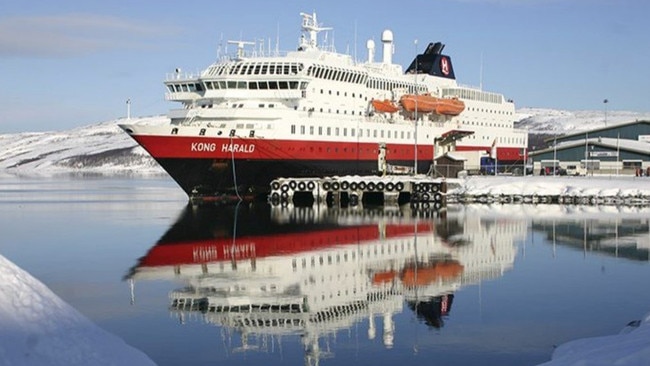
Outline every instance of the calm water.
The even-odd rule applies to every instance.
[[[613,334],[650,311],[650,295],[647,282],[650,277],[650,210],[637,208],[534,206],[450,206],[446,212],[426,213],[403,209],[351,211],[322,208],[308,209],[272,208],[264,205],[229,207],[188,207],[185,195],[168,179],[27,179],[5,178],[0,180],[0,253],[48,285],[55,293],[105,329],[148,354],[158,365],[351,364],[393,365],[399,362],[457,365],[533,365],[549,360],[554,346],[578,338]]]

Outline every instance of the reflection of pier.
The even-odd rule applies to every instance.
[[[237,208],[188,208],[178,221],[139,262],[127,276],[132,280],[153,279],[182,280],[187,286],[170,293],[171,309],[182,322],[198,316],[228,332],[229,349],[243,351],[268,349],[269,339],[300,335],[307,364],[317,364],[320,358],[333,356],[333,351],[327,347],[328,339],[341,330],[349,329],[366,320],[368,339],[380,338],[386,348],[393,347],[395,335],[394,315],[403,311],[405,302],[423,323],[432,327],[443,327],[443,318],[450,315],[455,293],[461,286],[476,284],[485,279],[498,277],[513,265],[515,253],[514,241],[525,233],[525,222],[496,222],[466,215],[462,212],[445,211],[433,219],[411,210],[392,209],[383,211],[330,209],[318,207],[300,208],[246,206]],[[231,341],[234,334],[240,334],[240,345],[235,347]]]

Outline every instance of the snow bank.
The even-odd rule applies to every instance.
[[[650,365],[650,313],[637,324],[624,328],[621,334],[608,336],[575,340],[559,346],[553,353],[552,360],[539,366],[580,366],[584,365],[597,366],[608,366],[612,365],[629,366],[641,366]]]
[[[627,199],[650,199],[650,178],[646,177],[622,176],[528,176],[471,176],[464,179],[457,179],[449,180],[450,186],[448,194],[461,197],[495,196],[534,196],[591,197],[610,198],[622,200]]]
[[[101,329],[51,292],[46,286],[5,258],[0,255],[0,365],[85,365],[156,365],[144,353],[129,346],[121,339]]]

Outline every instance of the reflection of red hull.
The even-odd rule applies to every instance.
[[[376,225],[369,225],[339,228],[330,230],[323,229],[309,232],[286,233],[280,234],[243,236],[235,239],[231,238],[216,238],[201,240],[160,243],[150,249],[146,256],[141,259],[139,267],[151,267],[190,264],[199,264],[212,262],[253,259],[306,252],[343,245],[355,245],[365,242],[395,237],[414,235],[416,229],[419,234],[433,231],[433,225],[428,223],[421,223],[416,226],[412,225],[387,225],[382,233]]]

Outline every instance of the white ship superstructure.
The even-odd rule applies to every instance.
[[[496,145],[498,159],[503,165],[524,164],[527,133],[514,128],[514,104],[502,95],[457,84],[450,57],[442,53],[445,45],[431,42],[406,70],[392,62],[393,34],[389,29],[382,33],[382,61],[375,61],[375,43],[367,42],[368,60],[358,63],[350,56],[319,46],[318,34],[326,29],[319,25],[315,14],[302,13],[302,38],[297,49],[282,55],[246,52],[247,42],[237,42],[237,55],[214,63],[197,75],[188,75],[179,70],[165,80],[168,100],[180,103],[180,107],[169,112],[170,125],[160,126],[122,125],[123,129],[150,153],[190,196],[234,192],[267,192],[269,182],[278,177],[310,177],[383,174],[378,160],[379,150],[385,151],[388,165],[413,168],[419,173],[428,172],[435,156],[450,150],[489,152]]]

